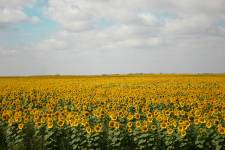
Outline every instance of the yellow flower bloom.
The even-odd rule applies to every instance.
[[[115,121],[110,121],[109,123],[109,127],[112,128],[116,127],[115,126]]]
[[[132,122],[128,122],[127,125],[130,129],[131,128],[133,124]]]
[[[136,121],[135,126],[136,124],[136,128],[140,128],[141,126],[141,125],[140,121]]]
[[[155,131],[157,128],[157,126],[156,125],[152,125],[151,128],[151,130]]]
[[[92,132],[91,126],[90,128],[89,126],[85,128],[86,132],[89,134],[93,133]]]
[[[167,133],[168,135],[172,135],[174,131],[172,128],[167,128]]]
[[[52,120],[48,120],[47,125],[47,126],[49,129],[53,127],[53,121]]]
[[[97,132],[101,132],[102,130],[102,125],[98,124],[100,125],[96,125],[94,129],[96,133]]]
[[[224,135],[225,133],[225,128],[219,125],[218,125],[217,129],[219,133],[220,134]]]
[[[145,125],[141,127],[141,131],[143,132],[147,132],[148,131],[148,127],[149,126]]]
[[[135,116],[136,119],[140,119],[141,115],[138,113],[136,113]]]
[[[18,126],[18,127],[20,130],[24,128],[24,124],[22,123],[21,122]]]
[[[206,123],[206,127],[209,128],[213,127],[212,126],[212,124],[210,120],[209,119]]]
[[[64,125],[64,121],[60,120],[59,121],[58,119],[57,124],[59,127],[63,127]]]
[[[181,130],[180,133],[181,137],[185,137],[186,135],[186,131],[185,130]]]
[[[133,115],[131,114],[129,114],[127,118],[129,121],[133,120]]]
[[[115,122],[115,129],[119,129],[120,127],[120,123],[119,122]]]
[[[9,119],[8,122],[8,126],[12,126],[13,124],[13,119]]]
[[[167,128],[167,123],[166,122],[162,122],[160,125],[161,128],[163,129]]]
[[[113,114],[110,116],[111,120],[116,121],[117,119],[117,115]]]
[[[132,132],[132,128],[128,128],[128,132],[131,133]]]

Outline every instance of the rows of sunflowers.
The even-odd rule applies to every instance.
[[[103,150],[120,149],[128,150],[137,149],[171,150],[176,149],[202,149],[206,150],[221,149],[225,149],[225,75],[117,75],[112,76],[51,76],[29,77],[0,77],[0,149],[10,149],[17,150],[21,149],[34,150],[39,150],[51,149],[55,150],[90,149],[99,149]]]

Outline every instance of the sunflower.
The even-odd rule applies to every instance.
[[[179,125],[178,128],[179,132],[180,131],[184,130],[184,126],[183,125]]]
[[[181,130],[180,133],[181,137],[185,137],[186,135],[186,131],[185,130]]]
[[[41,119],[41,123],[44,124],[46,120],[46,118],[42,117]]]
[[[77,127],[79,124],[80,123],[76,120],[74,120],[72,124],[72,126]]]
[[[183,125],[183,129],[186,130],[188,130],[186,129],[190,126],[186,125]]]
[[[26,115],[24,118],[24,123],[28,123],[29,121],[29,116]]]
[[[83,113],[84,117],[88,117],[89,116],[89,112],[87,111],[86,111]]]
[[[195,118],[194,120],[194,124],[197,125],[201,124],[200,123],[198,118]]]
[[[172,126],[175,127],[177,127],[177,123],[174,119],[172,122]]]
[[[115,122],[115,129],[119,129],[120,125],[120,123],[119,122]]]
[[[15,122],[20,122],[21,118],[20,116],[15,115],[14,118]]]
[[[114,128],[115,126],[115,121],[109,121],[109,126],[110,128]]]
[[[157,126],[156,125],[152,125],[151,128],[151,130],[155,131],[157,128]]]
[[[147,114],[147,118],[152,118],[153,117],[152,113],[148,112]]]
[[[131,114],[129,114],[127,118],[129,121],[133,120],[133,115]]]
[[[218,125],[217,129],[219,133],[220,134],[224,135],[225,133],[225,128],[223,127]]]
[[[154,121],[153,120],[152,118],[148,118],[147,121],[148,124],[150,124]]]
[[[94,129],[96,133],[97,132],[98,133],[102,131],[102,125],[98,124],[100,125],[96,125]]]
[[[110,116],[111,120],[116,121],[117,119],[117,115],[113,114]]]
[[[162,121],[163,118],[162,117],[159,113],[156,117],[156,118],[158,121]]]
[[[59,127],[63,127],[64,123],[64,121],[60,120],[59,121],[58,119],[57,124]]]
[[[145,125],[141,127],[141,131],[143,132],[147,132],[148,131],[148,127],[149,126]]]
[[[136,128],[140,128],[141,126],[140,120],[139,122],[138,120],[135,124],[136,126]]]
[[[136,112],[135,117],[138,121],[139,120],[141,116],[138,112],[137,114]]]
[[[40,128],[42,126],[41,122],[38,122],[35,124],[37,128]]]
[[[194,113],[195,116],[199,117],[201,114],[202,113],[198,110],[197,109]]]
[[[104,118],[105,115],[101,113],[99,117],[100,118]]]
[[[199,117],[199,121],[197,122],[203,123],[201,124],[205,123],[205,118],[201,117]]]
[[[9,119],[8,122],[8,126],[12,126],[13,124],[13,119]]]
[[[133,124],[132,122],[128,122],[127,125],[130,129],[131,128]]]
[[[128,132],[131,133],[132,132],[132,128],[128,128]]]
[[[164,114],[167,116],[170,116],[171,112],[172,111],[166,110]]]
[[[2,116],[3,120],[8,120],[9,119],[9,115],[7,114],[3,114]]]
[[[206,126],[208,129],[212,127],[212,123],[209,119],[206,123]]]
[[[89,134],[91,134],[92,130],[92,128],[88,126],[88,127],[85,128],[86,132]]]
[[[214,119],[214,124],[217,125],[220,123],[219,119]]]
[[[20,130],[24,128],[24,124],[22,123],[21,122],[18,126],[18,127]]]
[[[53,122],[47,122],[47,126],[50,130],[53,126]]]
[[[168,135],[172,135],[174,131],[172,128],[167,128],[167,133]]]
[[[147,127],[148,123],[148,120],[147,122],[146,120],[142,122],[142,125],[145,126],[146,125]]]
[[[167,123],[166,122],[162,122],[160,125],[161,129],[165,129],[167,127]]]
[[[124,116],[124,112],[123,111],[119,111],[118,116],[120,116],[122,119]]]

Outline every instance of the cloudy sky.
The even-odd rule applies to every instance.
[[[99,74],[122,73],[202,73],[208,72],[217,73],[225,73],[225,0],[121,0],[0,0],[0,75],[20,75],[43,74]]]

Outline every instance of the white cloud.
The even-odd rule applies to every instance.
[[[146,23],[146,25],[156,25],[157,21],[158,22],[157,18],[150,13],[140,13],[138,16],[141,18],[144,23]]]
[[[8,24],[12,23],[23,22],[28,20],[28,18],[23,12],[19,10],[13,9],[3,8],[5,9],[0,10],[1,17],[0,20],[0,24]]]
[[[6,56],[10,56],[15,55],[17,51],[14,49],[7,48],[2,46],[0,46],[0,55],[5,57]]]
[[[74,31],[87,30],[91,28],[91,21],[90,21],[92,17],[91,15],[93,15],[87,9],[81,8],[80,7],[80,6],[76,4],[76,1],[72,1],[66,0],[58,1],[50,0],[49,3],[48,13],[50,17],[57,21],[66,29]]]
[[[52,39],[48,39],[44,41],[40,44],[36,45],[36,49],[41,50],[44,52],[49,51],[47,50],[52,50],[57,51],[57,50],[61,51],[65,50],[66,46],[67,46],[65,42],[66,41],[60,40],[56,40],[58,39],[50,38]]]
[[[27,7],[31,6],[32,3],[33,5],[34,0],[9,0],[11,1],[5,0],[1,0],[0,3],[0,16],[1,14],[0,21],[0,27],[7,27],[13,24],[24,22],[34,22],[32,23],[38,22],[39,18],[37,16],[33,17],[28,16],[28,15],[23,12],[23,9],[26,5]]]
[[[35,0],[1,0],[0,3],[0,8],[20,8],[24,6],[28,6],[32,4]]]

